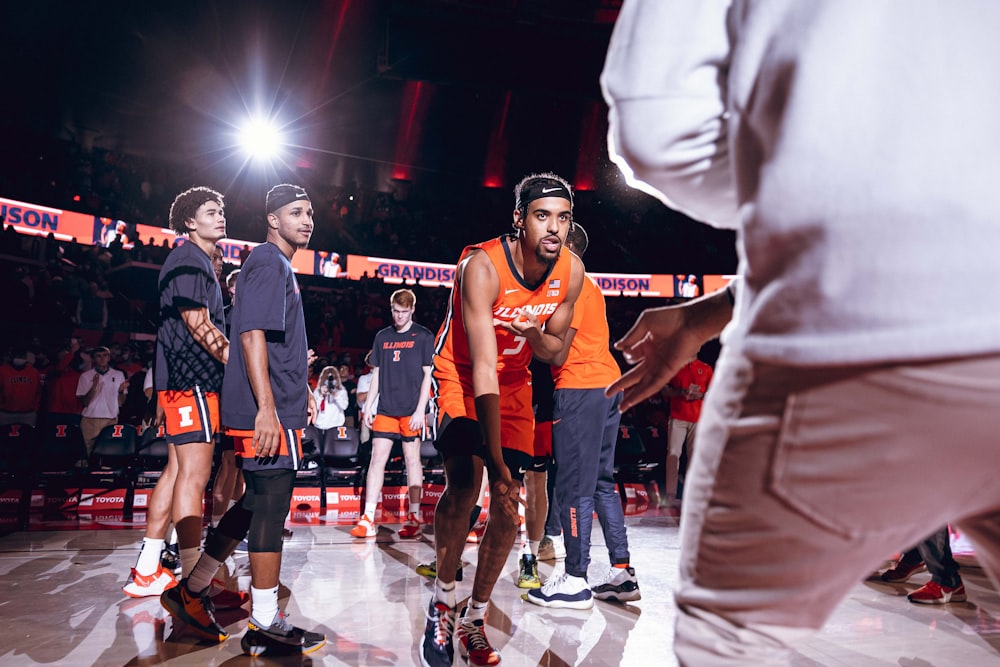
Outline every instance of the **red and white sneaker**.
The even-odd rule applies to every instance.
[[[487,522],[483,522],[477,521],[473,526],[467,537],[467,543],[474,544],[481,542],[484,533],[485,533]]]
[[[460,656],[470,665],[478,667],[485,667],[499,665],[501,661],[501,654],[489,642],[485,634],[483,620],[470,621],[466,617],[468,609],[467,606],[462,612],[461,617],[456,625],[455,635],[459,643]]]
[[[225,582],[218,579],[212,579],[209,589],[209,596],[216,609],[238,609],[250,602],[250,595],[243,591],[227,589]]]
[[[362,515],[357,524],[350,532],[351,536],[358,538],[366,538],[375,537],[377,534],[377,530],[371,518],[366,514]]]
[[[948,587],[940,585],[933,581],[931,581],[906,596],[912,603],[935,605],[967,601],[966,593],[963,582],[956,587]]]
[[[174,574],[163,568],[162,564],[158,564],[155,572],[150,575],[141,575],[132,567],[128,582],[121,588],[128,597],[137,598],[155,596],[159,597],[163,592],[176,586],[178,582]]]
[[[421,532],[421,522],[415,513],[410,512],[407,516],[398,533],[401,538],[415,538],[419,536]]]

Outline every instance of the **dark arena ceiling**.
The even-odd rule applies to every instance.
[[[659,224],[652,218],[667,216],[667,229],[692,223],[629,188],[606,156],[607,111],[597,82],[621,0],[221,0],[162,2],[40,2],[6,3],[0,13],[6,32],[0,71],[7,95],[0,109],[0,127],[9,156],[30,160],[46,141],[59,140],[112,149],[181,166],[196,181],[212,183],[230,193],[305,171],[323,185],[390,192],[417,189],[442,196],[491,187],[509,210],[510,188],[526,173],[552,169],[594,199],[612,199],[631,215],[620,224]],[[267,173],[254,171],[236,145],[235,130],[250,116],[270,118],[281,127],[286,150]],[[709,237],[717,266],[608,266],[605,270],[729,272],[735,268],[730,236]],[[678,249],[675,261],[696,256]],[[8,159],[4,170],[18,167]]]

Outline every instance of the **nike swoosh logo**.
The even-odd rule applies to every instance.
[[[296,194],[296,199],[305,198],[306,198],[309,196],[305,193],[298,193],[300,194]]]
[[[542,188],[541,192],[544,194],[550,192],[562,190],[562,188],[560,187],[555,187],[551,188]]]
[[[514,288],[512,289],[508,289],[505,291],[505,295],[510,293],[519,291],[519,289],[518,288]]]
[[[524,474],[527,472],[527,469],[523,467],[519,467],[519,474],[523,475]]]
[[[561,417],[560,419],[556,419],[552,421],[552,424],[553,426],[557,424],[561,421]]]

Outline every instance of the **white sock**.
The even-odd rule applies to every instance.
[[[537,557],[539,549],[540,540],[532,540],[528,539],[528,547],[531,554],[532,555]]]
[[[435,594],[436,600],[445,604],[450,608],[454,608],[456,605],[456,583],[452,582],[445,584],[439,579],[435,579]]]
[[[251,586],[251,597],[252,601],[251,616],[265,628],[270,626],[275,619],[278,613],[278,587],[266,589],[259,589]]]
[[[188,577],[187,586],[189,591],[193,593],[199,594],[208,587],[221,565],[221,562],[213,558],[206,553],[201,555],[196,565]]]
[[[160,558],[162,550],[164,546],[164,539],[144,538],[142,544],[139,556],[135,566],[136,572],[141,575],[148,576],[156,572],[160,564]]]
[[[364,510],[364,514],[374,523],[376,513],[377,501],[373,503],[366,502]]]
[[[179,550],[179,554],[181,562],[182,578],[187,578],[194,569],[200,557],[201,553],[200,547],[193,547],[191,548],[184,548]]]
[[[481,602],[470,598],[467,610],[464,619],[471,622],[471,621],[484,620],[489,601]]]
[[[420,521],[420,502],[414,503],[410,500],[408,512],[416,516]]]

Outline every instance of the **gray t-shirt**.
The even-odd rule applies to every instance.
[[[231,312],[231,332],[233,337],[223,385],[221,415],[223,426],[236,429],[253,429],[257,411],[257,405],[247,375],[240,334],[253,330],[264,330],[267,343],[269,376],[278,417],[283,429],[303,429],[307,424],[308,391],[307,374],[307,342],[300,289],[289,261],[274,244],[266,243],[254,248],[239,274],[235,302]]]

